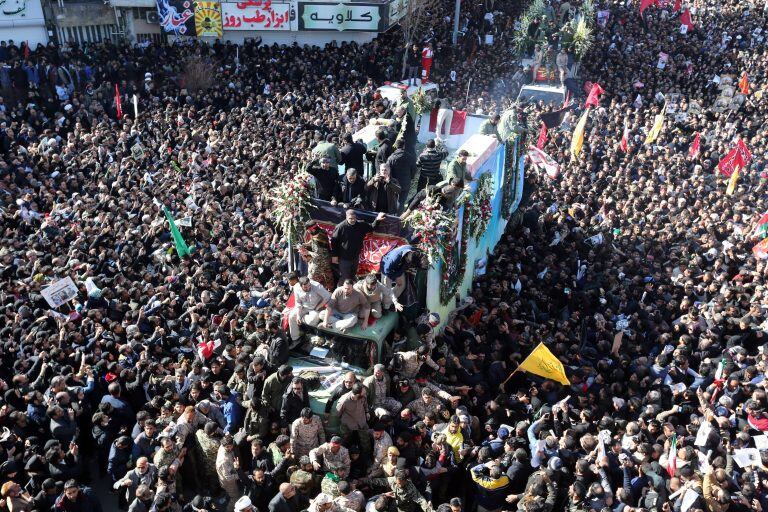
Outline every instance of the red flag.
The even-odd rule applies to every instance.
[[[750,151],[746,145],[740,138],[737,144],[736,149],[739,153],[740,157],[741,157],[742,165],[745,166],[751,161],[752,155]]]
[[[648,7],[653,6],[657,6],[658,4],[658,0],[641,0],[640,9],[640,14],[642,15],[645,9],[646,10]]]
[[[736,169],[738,167],[743,167],[745,163],[738,147],[733,149],[722,158],[718,164],[719,171],[725,176],[730,177]]]
[[[673,10],[674,12],[678,12],[681,10],[682,6],[682,1],[680,0],[676,0],[674,5]]]
[[[749,93],[749,83],[748,78],[746,72],[743,72],[738,84],[740,91],[745,95]]]
[[[680,16],[680,21],[681,25],[686,25],[689,32],[695,29],[695,27],[692,21],[691,15],[689,9],[686,8]]]
[[[536,147],[539,149],[543,149],[544,146],[547,140],[547,128],[546,124],[542,121]]]
[[[624,129],[620,143],[620,148],[623,152],[627,153],[628,151],[628,143],[629,131],[628,126],[625,121]]]
[[[599,102],[599,95],[603,93],[604,91],[598,83],[594,83],[591,88],[588,97],[586,101],[585,106],[586,107],[592,106],[597,107]]]
[[[453,110],[453,117],[451,121],[449,132],[450,135],[459,135],[464,133],[467,114],[467,111]],[[432,132],[437,132],[437,119],[438,109],[433,109],[430,116],[429,131]]]
[[[117,84],[115,84],[115,101],[117,113],[117,118],[120,119],[122,118],[123,114],[121,105],[121,101],[119,89]]]
[[[30,52],[29,42],[28,39],[25,43],[25,47],[23,52],[23,56],[26,61],[29,58]]]
[[[689,149],[689,155],[691,159],[696,159],[700,152],[700,134],[697,132],[695,135],[694,140],[692,144]]]

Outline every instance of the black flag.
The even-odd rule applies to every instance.
[[[563,121],[566,112],[569,108],[569,105],[558,110],[546,113],[539,114],[540,120],[546,125],[547,129],[551,129],[559,127]]]

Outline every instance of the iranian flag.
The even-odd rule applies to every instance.
[[[725,380],[725,375],[726,359],[722,358],[716,370],[714,383],[715,387],[711,397],[710,404],[714,404],[717,398],[718,393],[722,390]]]
[[[723,357],[718,365],[715,375],[715,382],[723,382],[724,380],[724,375],[726,364],[726,359],[724,358]]]
[[[559,164],[549,155],[535,146],[530,146],[527,155],[532,165],[539,169],[544,170],[547,175],[550,179],[556,179],[559,174]]]
[[[757,223],[753,236],[757,238],[763,238],[768,236],[768,212],[765,212],[760,218]]]
[[[628,125],[625,120],[624,128],[621,140],[620,141],[620,149],[625,153],[629,152],[628,151],[628,146],[629,130]]]
[[[752,251],[754,255],[757,259],[768,259],[768,238],[765,238],[759,243],[753,247]]]
[[[449,127],[449,135],[460,135],[464,133],[467,115],[467,111],[454,110],[452,119]],[[437,132],[437,125],[438,109],[434,108],[430,114],[429,129],[430,132]]]
[[[671,443],[667,457],[667,471],[671,478],[674,474],[677,468],[677,434],[673,435]]]

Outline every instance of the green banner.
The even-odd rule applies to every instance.
[[[385,11],[389,6],[385,4],[339,3],[318,3],[298,2],[298,30],[317,31],[354,31],[377,32],[387,30],[387,15]]]

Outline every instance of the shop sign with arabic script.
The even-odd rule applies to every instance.
[[[386,10],[389,4],[341,3],[318,3],[298,2],[298,30],[349,31],[379,32],[387,29],[387,17]]]
[[[248,0],[240,2],[222,2],[223,27],[225,31],[241,31],[245,30],[260,31],[286,31],[291,30],[291,4],[286,2],[273,2],[269,0]]]

